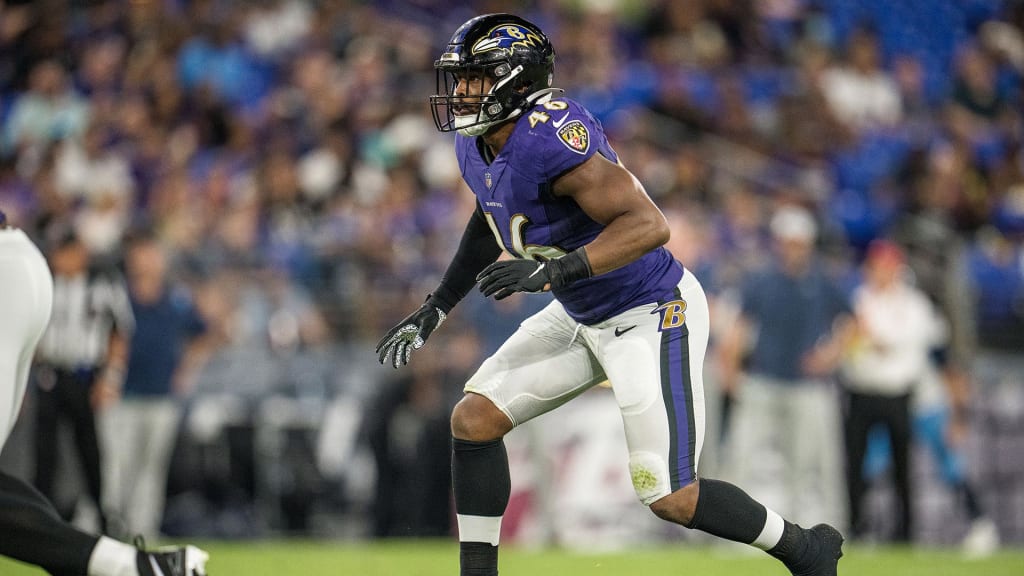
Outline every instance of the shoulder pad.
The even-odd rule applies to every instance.
[[[590,114],[584,108],[574,101],[564,98],[557,98],[535,106],[530,111],[527,116],[531,132],[544,136],[554,135],[563,147],[577,154],[588,155],[594,135],[595,122]]]

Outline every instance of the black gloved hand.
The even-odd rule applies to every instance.
[[[538,293],[549,289],[552,282],[550,275],[550,262],[541,262],[523,259],[514,259],[495,262],[491,264],[478,275],[479,288],[486,298],[494,294],[497,301],[517,292],[525,292]]]
[[[581,247],[564,256],[543,262],[525,259],[504,260],[492,263],[477,275],[480,290],[486,298],[495,294],[495,299],[500,300],[516,292],[525,292],[536,293],[563,287],[575,281],[591,277],[592,271],[585,249]]]
[[[381,364],[385,364],[390,355],[393,367],[397,368],[408,363],[413,350],[421,348],[431,334],[446,318],[446,313],[436,306],[429,299],[420,308],[389,330],[377,344],[376,349]]]

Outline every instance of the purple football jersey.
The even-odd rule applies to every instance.
[[[557,98],[535,106],[520,117],[500,154],[489,163],[483,154],[484,143],[478,138],[458,135],[456,141],[457,155],[463,177],[478,199],[503,249],[517,257],[543,260],[560,257],[592,241],[605,227],[587,216],[573,199],[554,196],[551,186],[557,178],[598,153],[613,162],[618,162],[617,155],[608,143],[601,124],[581,105],[569,99]],[[577,322],[595,324],[641,304],[670,300],[684,270],[666,249],[658,248],[627,265],[611,272],[576,282],[554,291],[554,295]]]

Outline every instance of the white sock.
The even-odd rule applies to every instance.
[[[460,542],[486,542],[496,547],[499,543],[502,517],[479,516],[458,514],[457,517],[459,532],[459,538]]]
[[[772,510],[766,507],[767,515],[765,525],[760,534],[751,545],[765,551],[772,550],[780,541],[784,532],[785,524],[781,516]]]
[[[102,535],[93,550],[88,563],[88,576],[139,576],[136,564],[137,551],[135,547]]]

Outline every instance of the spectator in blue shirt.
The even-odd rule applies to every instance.
[[[157,239],[151,235],[140,234],[131,238],[126,257],[126,269],[131,303],[137,325],[130,346],[130,358],[120,401],[108,409],[104,415],[107,490],[105,496],[112,520],[117,519],[125,524],[121,527],[127,534],[139,534],[154,540],[159,534],[164,504],[167,473],[177,434],[180,404],[174,379],[190,341],[205,332],[205,325],[186,291],[167,282],[167,255]]]
[[[838,397],[828,379],[837,365],[849,322],[848,300],[815,257],[816,222],[806,209],[789,205],[775,212],[770,226],[778,258],[761,271],[749,275],[742,288],[740,317],[724,338],[720,348],[723,392],[734,398],[735,408],[730,435],[731,468],[737,483],[751,487],[752,496],[802,525],[814,518],[824,518],[830,523],[844,523],[842,451]],[[782,469],[765,469],[776,464]]]

